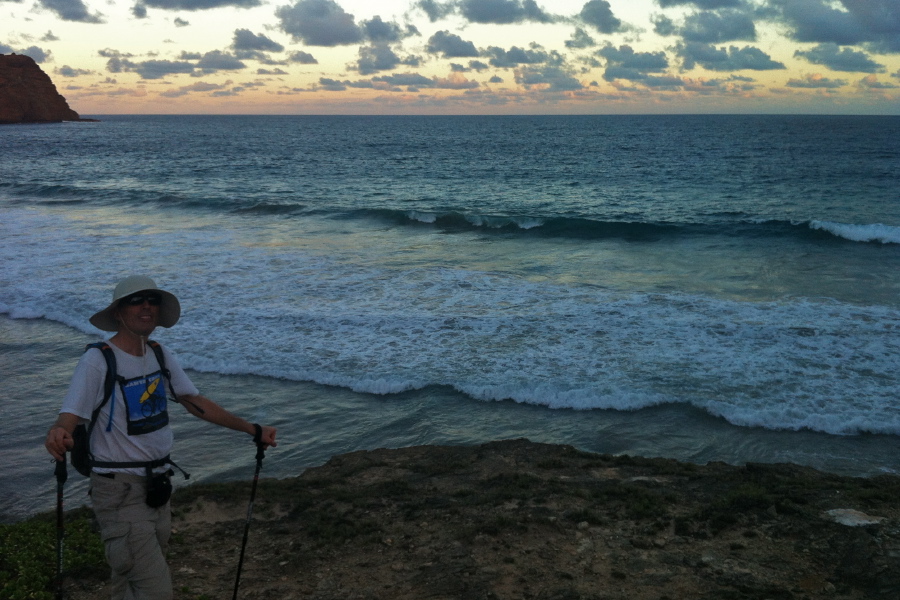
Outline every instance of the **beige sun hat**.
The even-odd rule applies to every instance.
[[[91,324],[101,330],[112,332],[118,331],[118,322],[115,318],[114,312],[119,300],[138,292],[147,291],[154,291],[162,297],[162,302],[160,308],[158,326],[169,328],[176,324],[180,317],[181,310],[179,301],[173,294],[157,287],[156,283],[150,277],[138,275],[132,275],[120,281],[115,287],[110,305],[95,314],[89,319]]]

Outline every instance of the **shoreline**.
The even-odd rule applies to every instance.
[[[900,477],[889,475],[866,478],[834,475],[790,464],[698,465],[676,461],[587,453],[566,445],[544,444],[518,439],[468,446],[426,446],[353,452],[337,456],[290,479],[260,479],[241,582],[244,598],[364,599],[417,600],[424,598],[516,598],[634,600],[687,599],[895,599],[900,596]],[[231,593],[249,497],[250,481],[237,483],[199,484],[176,490],[170,555],[177,600],[224,597]],[[107,597],[104,580],[95,574],[65,582],[71,600],[93,600]]]
[[[585,451],[604,454],[670,458],[698,465],[717,460],[736,465],[751,463],[791,463],[841,475],[874,477],[900,473],[897,436],[878,435],[836,436],[808,431],[785,431],[735,426],[690,406],[664,405],[635,411],[550,409],[511,401],[489,402],[470,399],[444,386],[380,396],[329,386],[250,375],[233,375],[192,371],[191,376],[201,390],[232,410],[257,422],[271,422],[280,428],[280,445],[265,463],[263,477],[290,478],[337,455],[354,451],[427,445],[464,446],[505,439],[525,438],[541,443],[566,444]],[[0,501],[3,522],[17,521],[54,507],[53,465],[43,447],[43,433],[55,417],[83,345],[95,338],[48,319],[14,319],[0,314],[0,349],[8,399],[3,412],[7,426],[0,447],[6,459],[0,470],[7,492]],[[176,437],[173,458],[192,475],[191,484],[240,481],[252,475],[253,449],[250,441],[178,413],[173,420]],[[67,493],[78,489],[77,502],[86,501],[86,480],[72,476],[67,485]]]

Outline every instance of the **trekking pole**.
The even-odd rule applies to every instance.
[[[56,580],[55,582],[56,590],[56,600],[63,600],[64,596],[63,591],[63,550],[64,528],[63,494],[64,485],[67,479],[67,470],[65,457],[65,453],[62,460],[56,461],[55,472],[57,483],[57,558]]]
[[[235,582],[233,596],[233,600],[237,600],[237,596],[245,550],[247,544],[252,514],[253,505],[256,493],[257,485],[264,455],[264,451],[262,439],[262,429],[260,425],[254,424],[255,430],[254,441],[257,447],[255,472],[252,484],[250,500],[248,507],[247,515],[239,561]]]

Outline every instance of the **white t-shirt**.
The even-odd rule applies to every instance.
[[[168,412],[176,405],[165,397],[170,395],[168,380],[162,374],[155,355],[149,345],[143,357],[132,356],[108,342],[115,355],[117,375],[129,381],[123,386],[117,381],[112,398],[100,411],[91,435],[91,450],[97,462],[146,462],[162,458],[170,453],[173,442],[173,434],[168,422]],[[92,413],[103,400],[106,371],[106,362],[100,350],[92,349],[83,354],[75,370],[60,412],[75,414],[85,422],[89,422]],[[184,372],[174,355],[163,347],[166,366],[171,374],[171,383],[177,395],[195,395],[200,393]],[[95,472],[124,472],[144,475],[144,468],[117,468],[95,467]]]

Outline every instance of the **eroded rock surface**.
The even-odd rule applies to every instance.
[[[46,123],[81,120],[78,113],[70,108],[65,98],[59,94],[51,79],[37,64],[32,58],[24,55],[0,55],[0,124],[29,123]]]

